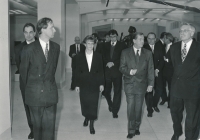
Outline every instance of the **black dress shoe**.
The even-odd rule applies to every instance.
[[[118,115],[114,113],[113,114],[113,118],[118,118]]]
[[[152,113],[148,113],[147,116],[148,117],[152,117]]]
[[[171,139],[172,140],[178,140],[179,138],[179,136],[175,135],[173,135]]]
[[[165,102],[164,100],[160,102],[160,105],[164,105],[166,101]]]
[[[89,120],[85,118],[83,125],[84,127],[88,126],[88,122]]]
[[[109,106],[108,108],[111,113],[112,111],[112,107]]]
[[[156,112],[160,112],[161,111],[157,108],[159,107],[153,107]]]
[[[127,137],[128,138],[130,139],[134,137],[132,136],[135,136],[135,134],[128,134]]]
[[[90,134],[95,134],[94,124],[94,120],[90,120],[90,127],[89,125],[90,130]]]
[[[135,133],[135,135],[140,135],[140,131],[138,130],[136,130]]]
[[[33,139],[34,137],[33,131],[32,130],[28,136],[28,139]]]

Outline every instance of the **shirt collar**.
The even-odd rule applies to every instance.
[[[161,38],[160,40],[162,43],[163,45],[164,43],[164,42]]]
[[[89,54],[85,51],[86,56],[90,57],[93,56],[93,50],[91,54]]]
[[[186,45],[190,47],[192,43],[193,39],[191,39],[191,40],[186,43],[185,43],[182,41],[182,45],[184,45],[187,44]]]
[[[171,43],[167,44],[167,46],[171,46],[172,45],[172,41]]]
[[[111,46],[112,44],[113,43],[114,43],[114,47],[116,45],[117,41],[114,42],[111,41]]]
[[[45,47],[47,43],[49,47],[49,40],[48,42],[44,42],[43,40],[39,38],[40,43],[41,45],[45,45]]]
[[[139,50],[139,56],[141,53],[141,48],[138,49],[136,48],[133,46],[133,48],[136,55],[137,51],[138,50]]]
[[[32,42],[26,40],[26,43],[29,44],[35,41],[35,37]]]

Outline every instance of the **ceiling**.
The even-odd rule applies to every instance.
[[[199,16],[200,14],[200,0],[109,0],[109,4],[107,2],[108,0],[66,0],[66,4],[71,4],[75,3],[79,4],[80,9],[80,13],[81,15],[85,15],[86,14],[90,16],[92,20],[90,21],[107,20],[121,20],[119,21],[126,20],[128,21],[133,20],[137,21],[140,20],[145,21],[174,20],[179,19],[180,16],[185,15]],[[37,0],[9,0],[10,4],[10,15],[29,14],[27,15],[37,16]],[[170,6],[169,2],[170,3],[181,5],[178,7]],[[156,2],[160,2],[160,4],[158,3],[154,3]],[[97,17],[97,16],[94,15],[98,15],[98,18],[94,18]],[[106,4],[108,4],[107,8]],[[141,17],[142,14],[142,19]]]

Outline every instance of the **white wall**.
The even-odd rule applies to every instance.
[[[0,15],[1,19],[0,24],[0,49],[1,47],[0,56],[0,67],[1,65],[0,72],[0,139],[11,139],[11,119],[10,96],[10,51],[9,44],[10,46],[9,35],[9,15],[8,11],[9,5],[7,0],[1,0],[0,3],[0,5],[4,5],[4,6],[0,8]]]

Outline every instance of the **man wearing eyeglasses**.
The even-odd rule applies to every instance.
[[[19,72],[19,69],[21,61],[20,56],[21,58],[21,54],[23,47],[35,41],[36,37],[35,39],[36,32],[35,31],[35,26],[31,23],[26,23],[23,28],[24,38],[25,36],[25,41],[15,47],[15,59],[18,70]],[[32,139],[34,138],[33,133],[33,125],[31,119],[30,111],[28,105],[25,104],[25,88],[22,82],[21,75],[20,77],[20,88],[21,92],[24,105],[25,110],[28,123],[30,130],[31,131],[29,135],[28,134],[28,139]]]
[[[163,88],[162,73],[163,68],[164,64],[164,61],[163,46],[160,45],[158,41],[156,44],[156,34],[152,32],[150,32],[147,36],[147,38],[148,44],[144,45],[144,49],[145,48],[151,51],[152,51],[154,64],[155,78],[155,87],[154,85],[155,92],[153,97],[153,91],[151,92],[147,92],[145,96],[145,99],[147,107],[148,114],[147,115],[148,117],[152,117],[153,112],[153,108],[156,112],[160,112],[160,111],[157,106],[159,101],[159,99],[162,93]]]
[[[171,53],[171,58],[174,69],[171,85],[171,91],[170,110],[172,118],[173,124],[174,134],[170,140],[178,140],[182,133],[182,123],[184,107],[186,109],[185,128],[185,134],[186,140],[197,140],[199,132],[198,126],[200,111],[200,43],[195,41],[192,39],[195,32],[195,28],[192,24],[184,23],[180,28],[179,32],[181,41],[173,44],[170,51]]]

